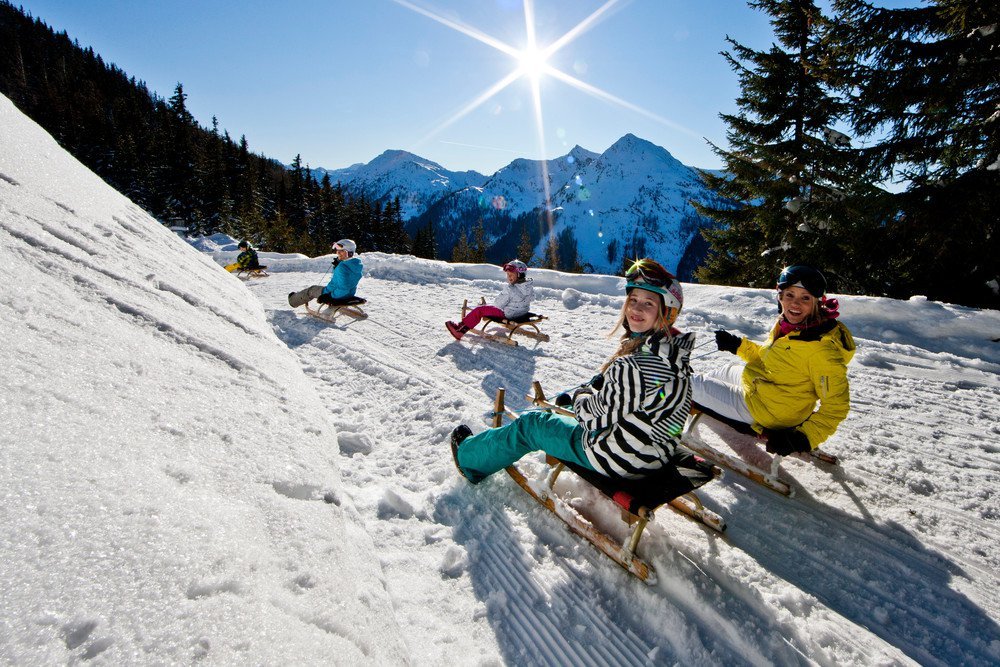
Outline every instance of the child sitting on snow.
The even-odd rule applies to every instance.
[[[513,320],[523,317],[528,314],[533,294],[533,288],[530,280],[526,278],[527,265],[515,258],[502,267],[506,274],[508,284],[503,289],[491,305],[482,305],[473,309],[458,323],[451,321],[446,322],[446,326],[449,332],[458,340],[470,329],[478,325],[484,317]]]
[[[352,239],[342,239],[331,246],[337,256],[333,263],[333,272],[327,286],[315,285],[297,292],[291,292],[288,296],[289,305],[294,308],[305,304],[315,298],[319,303],[332,306],[345,305],[364,301],[356,297],[356,291],[363,272],[363,265],[360,258],[356,256],[357,245]]]

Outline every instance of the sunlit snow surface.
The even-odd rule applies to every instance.
[[[787,461],[783,473],[796,492],[787,499],[730,474],[699,493],[730,525],[723,537],[662,509],[639,550],[657,567],[659,583],[647,588],[574,536],[502,474],[474,488],[457,476],[448,453],[447,435],[458,422],[485,429],[495,389],[506,387],[509,406],[525,410],[524,393],[536,379],[551,393],[589,378],[615,345],[606,335],[621,305],[621,279],[530,270],[550,341],[513,347],[449,337],[442,323],[458,316],[462,302],[499,292],[501,269],[362,252],[367,320],[327,324],[287,308],[286,293],[322,281],[330,260],[261,254],[273,276],[244,284],[219,268],[236,254],[229,238],[203,239],[199,251],[156,223],[63,152],[52,139],[0,97],[0,383],[0,661],[18,664],[75,662],[253,664],[870,664],[981,665],[1000,663],[1000,502],[1000,342],[1000,314],[926,301],[841,296],[842,318],[856,336],[859,351],[850,369],[853,412],[823,448],[843,458],[839,469]],[[776,312],[771,293],[759,290],[687,285],[680,327],[700,334],[694,365],[706,369],[732,360],[709,343],[716,327],[761,339]],[[608,508],[568,475],[560,490],[608,529],[617,529]]]

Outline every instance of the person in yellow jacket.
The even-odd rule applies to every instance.
[[[734,364],[706,374],[696,374],[692,377],[693,403],[726,417],[748,423],[767,437],[767,452],[783,455],[813,450],[832,435],[849,412],[850,402],[847,366],[855,353],[855,344],[848,328],[838,320],[837,300],[825,298],[826,281],[820,270],[804,265],[794,265],[783,270],[777,282],[780,314],[765,343],[759,344],[723,330],[715,332],[718,349],[738,355],[746,364]]]
[[[226,271],[234,272],[246,270],[258,269],[262,268],[259,263],[258,254],[247,241],[244,240],[239,242],[238,247],[241,251],[235,262],[225,267]]]

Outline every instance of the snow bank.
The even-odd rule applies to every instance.
[[[189,663],[206,658],[215,663],[404,663],[399,635],[371,544],[339,479],[337,434],[291,352],[273,335],[258,301],[237,280],[158,223],[63,151],[52,138],[0,95],[0,339],[0,486],[5,494],[0,513],[0,662],[16,664],[67,663],[99,657],[108,663]]]

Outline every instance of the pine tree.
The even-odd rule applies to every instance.
[[[534,263],[533,250],[534,247],[529,234],[527,224],[522,223],[519,243],[517,249],[517,258],[520,259],[530,266]]]
[[[486,263],[486,253],[487,249],[486,236],[483,220],[481,217],[473,232],[474,242],[470,249],[470,261],[473,263]]]
[[[386,251],[392,253],[407,253],[410,251],[412,242],[406,233],[404,224],[402,218],[402,213],[400,200],[397,195],[387,209],[387,225],[386,234],[388,241],[388,245]]]
[[[453,248],[452,253],[451,262],[460,263],[472,263],[472,253],[465,233],[460,232],[459,235],[458,240]]]
[[[578,251],[578,247],[574,232],[571,227],[566,227],[558,234],[558,254],[559,258],[558,263],[562,270],[572,273],[582,273],[584,269],[581,263]]]
[[[749,4],[770,14],[777,42],[768,51],[755,51],[727,37],[732,50],[723,54],[740,79],[739,113],[720,115],[728,125],[729,150],[712,146],[725,163],[726,176],[701,172],[707,185],[734,205],[718,206],[695,203],[698,212],[721,223],[718,228],[705,231],[712,252],[697,274],[702,281],[749,285],[769,284],[786,263],[805,263],[825,267],[834,279],[840,270],[828,268],[846,217],[843,199],[857,188],[850,174],[850,161],[841,146],[829,139],[839,118],[845,113],[843,100],[831,93],[829,80],[837,76],[826,39],[827,20],[812,0],[754,0]]]
[[[429,221],[426,226],[419,229],[416,234],[411,252],[414,256],[429,259],[437,259],[436,248],[436,242],[433,221]]]
[[[856,132],[870,139],[862,154],[864,168],[870,181],[893,179],[906,184],[905,191],[881,196],[884,236],[901,250],[870,263],[881,272],[884,293],[903,298],[917,292],[936,299],[999,307],[1000,257],[1000,16],[996,3],[979,0],[938,0],[918,9],[882,9],[857,0],[840,0],[834,3],[840,19],[836,33],[850,70],[844,88],[851,93],[851,121]]]
[[[178,83],[168,105],[169,110],[165,167],[165,178],[169,193],[164,213],[167,220],[173,224],[184,226],[197,231],[199,227],[201,214],[196,196],[199,189],[195,165],[200,161],[194,135],[195,125],[194,119],[186,107],[187,96],[184,92],[182,84]]]
[[[545,253],[542,262],[542,268],[556,270],[560,270],[560,256],[558,240],[555,233],[550,233],[548,242],[545,249]]]

